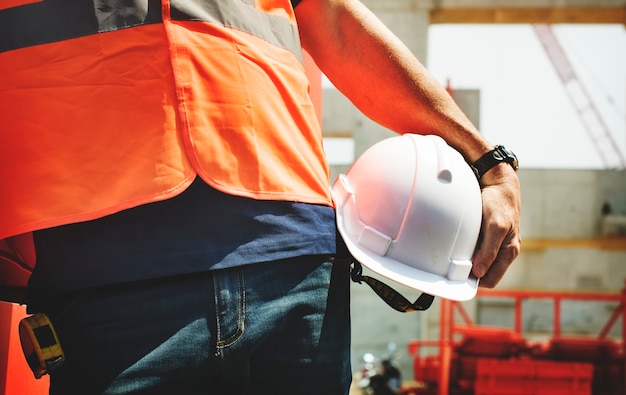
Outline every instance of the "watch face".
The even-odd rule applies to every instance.
[[[507,162],[512,166],[515,171],[517,171],[519,166],[517,157],[514,152],[508,149],[503,146],[497,146],[494,152],[494,158],[498,160]]]
[[[500,145],[493,147],[495,148],[485,154],[470,166],[474,172],[478,180],[488,171],[495,166],[503,162],[509,164],[516,172],[519,166],[517,156],[511,151]]]

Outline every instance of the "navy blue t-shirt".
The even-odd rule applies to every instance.
[[[186,191],[174,198],[141,206],[91,221],[67,225],[34,232],[37,264],[29,284],[29,302],[81,289],[161,277],[187,274],[306,255],[335,254],[336,236],[334,210],[327,206],[291,202],[254,200],[225,194],[210,187],[198,177]]]

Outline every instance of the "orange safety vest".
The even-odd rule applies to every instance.
[[[16,246],[32,246],[29,231],[98,218],[115,212],[180,194],[198,174],[206,183],[226,193],[258,199],[287,200],[332,206],[328,168],[323,151],[321,132],[309,94],[295,18],[289,0],[204,1],[200,0],[143,0],[131,5],[94,6],[92,2],[9,0],[10,8],[0,9],[0,183],[0,287],[7,282],[1,264],[34,254],[29,251],[16,251]]]

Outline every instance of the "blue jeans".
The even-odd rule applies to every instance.
[[[222,270],[177,278],[142,282],[86,291],[52,302],[45,308],[55,327],[66,356],[66,365],[52,372],[50,393],[54,395],[91,394],[161,394],[176,395],[209,394],[314,394],[318,395],[347,394],[350,382],[349,269],[347,265],[329,262],[325,257],[305,257]]]

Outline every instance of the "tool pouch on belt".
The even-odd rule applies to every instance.
[[[19,332],[22,348],[28,364],[37,380],[42,376],[59,367],[64,363],[65,357],[55,330],[49,318],[45,314],[37,313],[20,321],[19,328]]]

